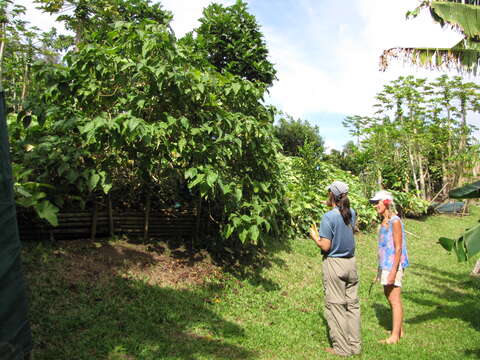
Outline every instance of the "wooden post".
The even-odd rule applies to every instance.
[[[98,209],[97,200],[96,195],[94,195],[93,202],[93,210],[91,228],[91,240],[94,241],[96,236],[97,229]]]
[[[466,199],[463,207],[461,216],[463,216],[461,217],[465,216],[468,212],[469,199]]]
[[[113,213],[112,206],[111,197],[110,192],[107,196],[108,210],[109,227],[109,231],[110,237],[113,237],[115,232],[114,229]]]
[[[192,251],[194,247],[194,245],[193,241],[198,244],[199,237],[200,225],[202,210],[202,199],[200,198],[198,202],[197,209],[197,213],[195,229],[195,235],[193,239],[192,237]]]
[[[147,241],[148,239],[149,226],[149,222],[151,203],[151,195],[149,191],[146,196],[145,216],[144,223],[144,241]]]

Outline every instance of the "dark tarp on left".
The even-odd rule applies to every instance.
[[[22,360],[30,354],[32,349],[32,340],[30,326],[27,317],[27,301],[25,283],[23,275],[20,255],[21,251],[21,245],[19,237],[13,190],[12,177],[6,119],[5,114],[5,105],[4,92],[0,90],[0,360]]]

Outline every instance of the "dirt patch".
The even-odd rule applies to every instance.
[[[104,242],[93,242],[89,240],[58,241],[54,255],[62,259],[62,267],[61,276],[71,284],[75,284],[82,281],[89,281],[100,282],[109,281],[112,275],[117,276],[143,280],[152,285],[162,286],[185,287],[196,284],[201,284],[210,278],[217,278],[221,276],[220,268],[214,265],[206,252],[200,251],[196,252],[188,251],[182,246],[172,250],[166,243],[156,243],[155,245],[133,244],[126,241]]]

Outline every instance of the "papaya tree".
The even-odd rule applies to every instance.
[[[369,178],[367,182],[395,190],[414,191],[425,199],[433,199],[445,194],[460,182],[468,179],[479,158],[478,144],[474,136],[475,126],[468,125],[468,116],[479,111],[477,85],[471,82],[466,82],[460,77],[441,76],[433,82],[408,76],[402,77],[387,84],[376,96],[376,117],[351,116],[343,122],[359,140],[358,150],[366,154],[362,172]]]

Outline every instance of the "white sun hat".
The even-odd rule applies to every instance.
[[[393,201],[393,197],[391,193],[385,190],[379,190],[381,191],[377,191],[374,195],[369,201],[372,203],[377,203],[375,202],[386,200]]]

